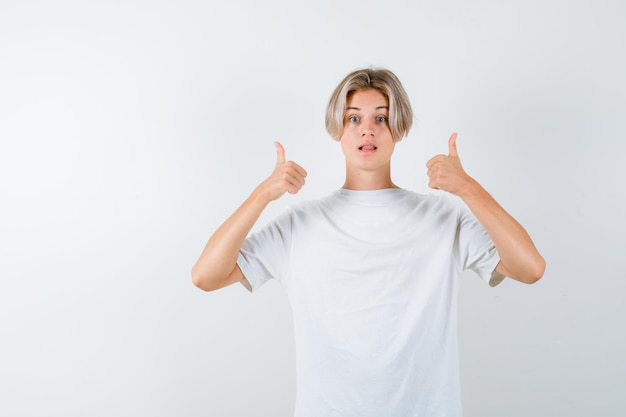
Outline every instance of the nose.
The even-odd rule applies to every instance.
[[[372,122],[366,119],[366,120],[362,122],[361,129],[361,135],[364,137],[369,136],[373,136],[374,134],[374,127]]]

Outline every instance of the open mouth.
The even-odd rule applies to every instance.
[[[359,147],[359,150],[364,151],[373,151],[377,149],[378,148],[374,145],[363,145]]]

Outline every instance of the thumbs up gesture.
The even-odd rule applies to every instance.
[[[307,173],[303,168],[293,161],[286,161],[285,156],[285,149],[279,142],[275,142],[276,154],[276,165],[271,175],[259,185],[263,192],[269,200],[275,200],[279,198],[287,191],[291,194],[295,194],[301,189],[304,184]]]
[[[461,194],[466,187],[472,180],[466,173],[463,168],[460,161],[457,150],[456,143],[457,134],[453,132],[448,141],[448,155],[441,154],[434,157],[429,160],[426,165],[427,169],[427,174],[429,178],[429,187],[446,191],[457,196]]]

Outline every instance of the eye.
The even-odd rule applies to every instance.
[[[355,115],[351,115],[353,116],[349,116],[348,119],[349,122],[356,123],[359,121],[359,117]]]
[[[382,116],[377,116],[376,121],[380,123],[386,123],[388,119],[386,118],[388,117],[384,116],[380,115]]]

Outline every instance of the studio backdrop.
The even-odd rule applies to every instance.
[[[391,168],[395,184],[421,193],[441,193],[428,188],[425,164],[434,155],[447,152],[448,135],[458,131],[458,152],[465,169],[525,226],[548,263],[544,278],[532,287],[509,280],[492,289],[471,273],[464,276],[459,297],[459,344],[464,413],[468,417],[618,417],[626,414],[626,310],[624,169],[626,96],[626,5],[611,0],[429,1],[176,1],[0,1],[0,416],[133,416],[291,416],[295,399],[295,360],[291,308],[282,287],[272,281],[252,295],[239,284],[207,294],[192,285],[190,270],[210,235],[272,171],[275,161],[274,140],[283,143],[287,156],[308,170],[307,185],[296,195],[286,195],[267,208],[255,229],[298,201],[325,196],[343,185],[344,167],[340,146],[324,131],[324,111],[333,88],[351,70],[369,66],[389,68],[400,77],[410,97],[416,116],[410,135],[397,145]]]

